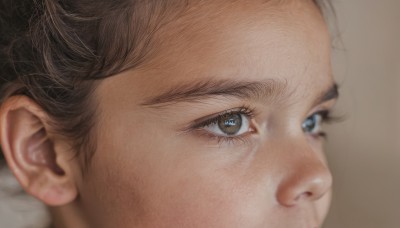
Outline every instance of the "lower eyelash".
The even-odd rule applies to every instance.
[[[218,144],[222,144],[225,143],[231,145],[233,145],[239,143],[242,145],[245,144],[249,144],[250,142],[250,138],[249,140],[250,133],[246,133],[238,136],[234,136],[230,137],[226,136],[215,135],[211,133],[203,131],[200,129],[198,129],[200,136],[203,136],[209,138],[207,139],[215,140]]]
[[[240,135],[234,136],[226,136],[216,135],[206,131],[202,128],[209,126],[213,124],[217,124],[220,119],[226,115],[237,114],[241,114],[247,116],[250,120],[256,116],[255,109],[247,106],[242,106],[242,107],[222,112],[222,113],[213,115],[216,117],[211,117],[208,119],[201,121],[194,121],[194,124],[187,129],[187,131],[197,131],[200,135],[208,138],[212,140],[216,140],[218,144],[226,143],[231,144],[241,143],[242,144],[248,144],[250,140],[249,140],[251,132]],[[330,110],[324,110],[314,113],[314,115],[317,114],[321,115],[322,119],[322,123],[326,123],[330,124],[334,122],[340,122],[344,118],[336,116],[332,116]],[[324,131],[312,135],[317,138],[322,138],[326,139],[328,137],[326,132],[322,132]]]
[[[339,116],[333,116],[331,110],[325,110],[314,113],[317,114],[321,115],[322,119],[322,123],[332,124],[333,123],[341,122],[345,119],[343,117]],[[322,131],[314,135],[315,137],[324,138],[322,139],[326,139],[328,138],[328,134],[326,132]]]
[[[325,123],[332,124],[330,123],[342,122],[344,119],[344,117],[340,116],[333,116],[331,111],[329,110],[326,110],[318,112],[315,114],[320,114],[322,118],[322,122]]]
[[[326,132],[321,132],[317,134],[317,136],[322,138],[326,139],[328,136]]]
[[[217,141],[218,144],[226,143],[230,144],[234,144],[238,143],[245,144],[249,143],[249,138],[250,132],[235,136],[223,136],[214,134],[203,129],[213,124],[217,124],[220,119],[226,115],[239,114],[244,115],[251,120],[256,114],[255,109],[247,106],[243,106],[238,108],[225,111],[221,113],[216,114],[208,119],[201,121],[194,121],[195,123],[186,130],[189,131],[195,131],[201,136],[206,137],[209,139]]]

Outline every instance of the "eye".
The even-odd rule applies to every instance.
[[[195,124],[190,128],[194,130],[199,131],[206,132],[209,137],[214,139],[218,139],[218,141],[225,140],[231,141],[236,139],[243,140],[248,134],[255,131],[255,128],[251,125],[251,120],[254,116],[254,110],[247,107],[241,107],[241,108],[230,110],[225,111],[219,114],[215,114],[214,117],[210,117],[202,118],[202,120],[197,120]]]
[[[240,113],[228,113],[217,117],[214,122],[204,127],[205,130],[209,131],[209,132],[219,136],[228,136],[226,137],[238,136],[251,131],[250,122],[249,117],[244,114]]]
[[[320,113],[315,113],[307,118],[303,123],[302,126],[303,131],[306,133],[313,135],[323,135],[325,134],[321,131],[322,129],[322,123],[324,122],[325,118],[328,114],[326,113],[318,112]]]

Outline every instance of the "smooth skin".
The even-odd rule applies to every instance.
[[[195,5],[177,20],[171,22],[162,28],[155,38],[158,44],[152,57],[139,68],[102,80],[93,95],[97,106],[96,126],[93,130],[97,148],[89,166],[85,167],[69,148],[69,141],[53,132],[48,116],[34,101],[22,96],[10,98],[1,107],[1,141],[8,163],[23,187],[31,194],[52,207],[56,227],[146,227],[285,228],[316,228],[322,225],[330,204],[332,179],[323,152],[323,140],[318,131],[304,131],[304,121],[315,113],[332,109],[336,99],[330,61],[330,39],[323,17],[313,2],[308,0],[275,1],[219,0],[203,2]],[[230,114],[244,110],[240,135],[223,135],[217,125],[207,120],[227,111]]]

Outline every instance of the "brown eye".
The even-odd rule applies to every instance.
[[[228,115],[221,116],[221,117],[218,121],[218,126],[221,131],[227,135],[236,135],[240,130],[242,126],[242,119],[241,114],[226,114]]]
[[[234,112],[236,113],[227,113],[219,116],[212,120],[210,124],[208,124],[201,128],[211,133],[218,136],[232,137],[241,135],[248,132],[252,131],[252,129],[250,125],[250,118],[248,115],[238,112]]]

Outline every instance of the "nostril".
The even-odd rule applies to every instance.
[[[279,203],[284,206],[291,207],[303,202],[312,201],[317,201],[328,193],[332,183],[332,178],[328,169],[317,168],[311,169],[306,169],[300,170],[303,172],[289,173],[282,181],[278,187],[276,196]]]
[[[313,193],[308,191],[309,192],[305,192],[298,196],[297,199],[294,200],[298,201],[300,200],[312,198],[314,194]]]
[[[287,192],[287,194],[282,194],[278,196],[278,200],[281,205],[288,207],[294,206],[300,202],[303,201],[308,201],[313,199],[314,195],[312,192],[309,191],[299,194]]]

